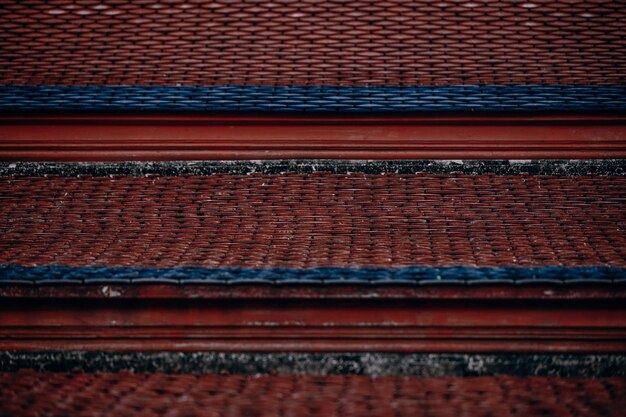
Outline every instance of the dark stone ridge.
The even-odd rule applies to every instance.
[[[374,376],[399,375],[428,377],[441,376],[477,376],[498,375],[576,377],[597,377],[626,376],[626,355],[618,354],[421,354],[369,353],[274,353],[160,352],[156,353],[136,352],[127,353],[115,352],[8,352],[0,352],[0,371],[11,372],[21,369],[34,369],[38,371],[67,372],[73,371],[96,372],[114,372],[125,370],[137,372],[263,374],[366,375]]]
[[[529,175],[563,175],[567,176],[588,175],[626,175],[626,160],[607,159],[603,160],[480,160],[460,161],[410,160],[368,161],[320,160],[234,161],[206,161],[138,162],[100,162],[78,163],[43,162],[0,162],[0,176],[54,176],[71,177],[84,175],[89,176],[108,176],[113,175],[136,176],[156,175],[165,176],[188,175],[210,175],[222,173],[237,175],[244,175],[254,173],[269,174],[328,172],[339,174],[358,173],[376,174],[389,173],[407,174],[424,172],[437,174],[460,173],[466,174]]]

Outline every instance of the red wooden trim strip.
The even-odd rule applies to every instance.
[[[273,159],[316,158],[345,159],[524,159],[547,158],[626,158],[626,116],[479,116],[393,116],[351,117],[199,115],[176,116],[170,115],[126,116],[0,116],[0,161],[109,161],[132,160]]]
[[[333,351],[468,352],[626,352],[626,308],[620,300],[574,300],[561,302],[460,300],[336,300],[331,303],[321,300],[213,300],[107,300],[53,299],[33,301],[28,299],[5,299],[0,307],[0,350],[168,350],[183,351],[206,350],[229,351]]]

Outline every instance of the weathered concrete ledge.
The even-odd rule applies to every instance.
[[[135,176],[158,175],[162,176],[193,175],[201,176],[226,173],[236,175],[243,175],[256,173],[263,174],[302,173],[329,172],[339,174],[359,173],[372,174],[395,173],[404,174],[423,173],[446,174],[450,173],[512,175],[555,175],[568,176],[591,175],[626,175],[626,159],[583,159],[581,160],[370,160],[366,161],[326,160],[277,160],[255,161],[198,161],[136,162],[0,162],[0,176],[43,176],[47,175],[64,177],[87,176],[107,176],[114,175]]]

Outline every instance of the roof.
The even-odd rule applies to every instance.
[[[209,2],[52,0],[0,4],[0,108],[7,110],[104,110],[127,111],[161,110],[180,111],[312,111],[333,112],[625,110],[626,47],[623,26],[626,10],[621,1],[506,1],[442,2],[393,0],[253,2],[224,0]]]
[[[422,378],[390,376],[378,377],[351,375],[316,376],[308,375],[267,375],[257,376],[241,375],[137,374],[128,372],[112,373],[56,373],[20,371],[12,373],[0,373],[0,413],[17,417],[66,414],[75,415],[87,410],[90,416],[124,416],[140,412],[147,415],[207,415],[304,416],[315,415],[338,416],[348,415],[375,416],[391,414],[402,415],[446,415],[450,413],[477,415],[496,412],[501,416],[533,416],[556,415],[566,417],[621,416],[625,403],[622,394],[626,387],[626,378],[556,378],[544,377],[522,378],[506,376],[467,378],[444,377]]]
[[[0,242],[0,280],[16,283],[156,282],[177,283],[409,283],[413,284],[462,283],[567,283],[583,282],[616,283],[626,279],[626,213],[624,208],[626,177],[621,175],[547,175],[482,173],[478,174],[418,172],[402,174],[383,169],[378,173],[358,172],[347,173],[311,172],[300,166],[290,173],[217,173],[205,175],[7,176],[0,179],[2,238]]]

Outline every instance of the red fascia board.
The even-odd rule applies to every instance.
[[[626,116],[608,115],[515,116],[511,115],[478,116],[464,115],[432,116],[345,116],[181,115],[114,115],[0,116],[0,161],[109,161],[142,160],[303,159],[497,159],[626,158]]]
[[[145,351],[162,350],[185,351],[386,351],[409,352],[626,352],[626,309],[622,300],[573,300],[557,302],[530,300],[350,300],[216,300],[187,299],[183,300],[154,299],[150,300],[124,299],[60,299],[4,299],[0,306],[0,350],[86,350]]]
[[[289,286],[245,285],[241,286],[148,284],[144,285],[101,285],[0,286],[0,350],[161,351],[351,352],[366,351],[409,352],[532,352],[605,353],[626,351],[626,291],[624,286],[581,285],[573,286],[542,285],[518,287],[504,285],[432,287],[417,288],[409,286],[369,287],[357,286]]]

